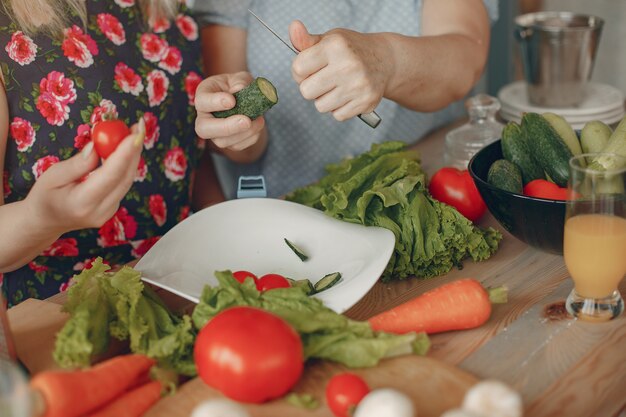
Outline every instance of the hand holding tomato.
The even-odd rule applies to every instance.
[[[200,377],[208,385],[218,390],[233,400],[252,403],[262,403],[286,394],[298,381],[304,369],[303,348],[300,336],[288,323],[278,316],[257,308],[240,306],[230,308],[219,313],[200,330],[194,348],[194,360]]]
[[[110,120],[103,120],[96,123],[92,129],[91,135],[96,153],[103,159],[108,158],[122,141],[131,133],[129,128],[122,120],[116,119],[112,119]]]
[[[437,200],[454,207],[465,217],[473,222],[479,220],[484,214],[487,208],[472,178],[467,170],[461,170],[451,167],[444,167],[437,171],[430,180],[429,189],[431,195]]]

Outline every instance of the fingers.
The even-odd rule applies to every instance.
[[[302,22],[298,20],[294,20],[289,26],[289,35],[293,46],[299,51],[303,51],[318,43],[322,39],[321,35],[313,35],[309,33],[305,26]]]
[[[265,125],[265,118],[260,117],[251,122],[250,127],[242,132],[224,137],[216,137],[210,140],[220,149],[242,150],[254,144],[258,141],[261,132]]]
[[[97,167],[99,159],[96,153],[93,149],[93,143],[89,142],[80,153],[66,160],[54,164],[43,173],[38,180],[41,184],[45,183],[47,188],[55,188],[62,187],[68,184],[78,181]]]
[[[226,110],[232,108],[235,104],[234,93],[240,90],[250,83],[253,79],[250,73],[244,71],[232,74],[222,74],[210,77],[202,81],[199,85],[196,91],[195,106],[198,113],[211,113],[215,111]]]
[[[198,114],[196,118],[195,127],[196,132],[199,137],[205,139],[223,138],[237,135],[245,132],[251,129],[253,122],[247,116],[241,115],[236,115],[225,118],[216,118],[209,114]]]

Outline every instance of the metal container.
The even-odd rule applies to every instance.
[[[515,20],[515,34],[520,46],[524,73],[528,87],[528,96],[531,104],[543,107],[575,107],[584,100],[586,86],[591,76],[604,22],[601,18],[568,12],[539,12],[518,16]]]

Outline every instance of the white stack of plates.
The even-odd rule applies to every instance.
[[[609,85],[597,83],[589,83],[587,87],[586,98],[579,106],[566,108],[544,107],[535,106],[528,101],[526,81],[517,81],[503,87],[498,93],[498,97],[501,103],[500,115],[504,120],[520,122],[523,113],[528,112],[542,113],[551,112],[562,116],[571,124],[574,129],[582,129],[587,121],[599,120],[609,125],[619,122],[626,114],[624,106],[624,94],[618,89]]]

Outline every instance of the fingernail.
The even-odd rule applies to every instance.
[[[222,108],[223,106],[224,108],[229,107],[229,103],[227,99],[223,98],[221,101]]]
[[[88,159],[91,154],[93,150],[93,146],[94,146],[92,141],[89,141],[84,147],[81,153],[83,159]]]
[[[145,135],[146,131],[145,123],[145,119],[142,117],[141,117],[138,123],[138,133]]]
[[[138,133],[134,135],[135,137],[134,141],[133,139],[133,144],[135,147],[139,147],[143,145],[145,137],[145,133]]]
[[[237,123],[239,127],[244,128],[248,128],[249,123],[248,120],[241,118]]]

